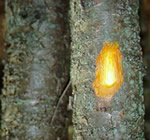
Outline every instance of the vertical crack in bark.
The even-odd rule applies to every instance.
[[[4,59],[6,59],[5,53],[4,50],[5,34],[5,0],[1,1],[0,2],[0,97],[2,93],[3,83],[3,74],[4,64],[3,66]],[[2,120],[1,116],[2,112],[2,108],[1,103],[2,102],[0,99],[0,127],[1,125],[1,118]]]

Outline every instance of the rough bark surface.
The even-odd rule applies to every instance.
[[[33,1],[25,0],[6,0],[6,21],[7,25],[6,38],[6,44],[7,60],[5,64],[3,81],[4,86],[2,96],[2,129],[1,128],[2,135],[1,139],[17,140],[54,140],[58,138],[66,139],[67,130],[67,126],[69,122],[66,104],[67,102],[67,98],[63,99],[57,111],[57,115],[53,118],[53,122],[51,122],[54,111],[58,101],[69,79],[69,47],[67,40],[69,40],[68,36],[67,17],[67,11],[68,7],[67,0],[64,4],[63,0],[31,0]]]
[[[139,31],[139,19],[138,14],[139,0],[110,0],[71,0],[70,4],[71,28],[72,41],[71,68],[71,77],[73,90],[74,100],[73,113],[74,135],[73,139],[76,140],[129,140],[137,139],[138,140],[143,140],[144,138],[143,126],[144,122],[143,115],[144,117],[143,96],[143,84],[142,80],[143,76],[142,59],[142,53],[140,44]],[[92,86],[95,76],[95,62],[98,55],[102,47],[104,42],[113,42],[118,42],[120,47],[121,52],[123,56],[123,64],[124,82],[120,90],[116,93],[114,97],[110,99],[103,99],[96,96],[93,90]]]

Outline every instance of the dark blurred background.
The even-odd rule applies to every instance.
[[[145,134],[146,140],[150,140],[150,0],[140,0],[140,11],[139,9],[140,18],[141,34],[140,32],[141,40],[141,44],[143,51],[143,59],[144,65],[146,69],[146,73],[144,79],[144,88],[145,106]],[[2,61],[2,60],[5,61],[6,57],[6,56],[3,50],[4,50],[5,29],[5,24],[4,7],[4,0],[0,1],[0,89],[2,89],[3,66]]]
[[[3,67],[2,60],[6,57],[4,52],[4,48],[5,36],[5,12],[4,8],[5,0],[1,0],[0,3],[0,95],[1,93],[2,87],[2,83],[3,71]],[[0,121],[1,119],[1,100],[0,102]]]
[[[146,140],[150,140],[150,0],[140,0],[141,4],[140,5],[140,18],[141,34],[141,44],[143,51],[143,61],[146,68],[146,74],[144,78],[144,89],[145,105],[145,134]]]

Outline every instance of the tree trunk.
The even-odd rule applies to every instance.
[[[129,140],[138,139],[143,140],[144,138],[143,126],[144,122],[143,115],[144,117],[143,96],[143,84],[142,77],[143,79],[142,53],[140,44],[139,31],[139,19],[138,15],[139,1],[137,0],[125,0],[127,1],[119,0],[71,0],[70,4],[71,10],[70,8],[71,21],[70,19],[71,27],[72,44],[71,65],[71,76],[73,91],[74,99],[73,114],[74,134],[73,139],[76,140],[112,140],[131,139]],[[118,42],[121,52],[123,56],[123,68],[124,80],[123,84],[118,92],[111,98],[102,98],[95,95],[92,85],[94,81],[95,75],[95,65],[96,59],[102,47],[104,42]]]
[[[61,103],[61,107],[57,108],[57,114],[53,115],[55,111],[55,108],[60,97],[69,80],[69,41],[67,17],[68,1],[64,2],[60,0],[55,1],[51,0],[48,1],[44,0],[40,1],[14,0],[6,0],[6,21],[7,25],[6,34],[6,47],[7,59],[5,64],[3,81],[4,86],[2,96],[2,113],[3,111],[2,120],[2,139],[34,140],[54,140],[58,138],[66,139],[67,131],[67,127],[69,122],[67,108],[67,95]]]

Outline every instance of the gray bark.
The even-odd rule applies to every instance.
[[[143,80],[142,82],[143,74],[142,53],[140,44],[139,31],[139,18],[138,14],[139,2],[138,0],[94,0],[71,0],[70,4],[71,28],[72,43],[71,66],[71,77],[74,97],[73,116],[74,134],[73,139],[76,140],[132,140],[136,139],[139,140],[143,140],[144,138],[143,126],[144,122],[143,91]],[[102,47],[104,42],[118,42],[120,47],[121,52],[123,56],[123,64],[124,82],[122,86],[112,99],[103,99],[95,95],[92,85],[95,77],[95,62],[98,55]]]
[[[54,111],[58,101],[69,79],[69,43],[65,40],[69,40],[67,18],[68,1],[64,2],[61,0],[34,0],[30,1],[24,0],[6,0],[6,21],[7,25],[6,34],[6,47],[7,59],[5,63],[3,83],[4,85],[2,96],[2,130],[1,128],[2,135],[1,139],[18,140],[54,140],[58,138],[66,139],[67,131],[67,127],[69,122],[66,104],[67,104],[67,95],[62,101],[52,122],[51,122]]]

